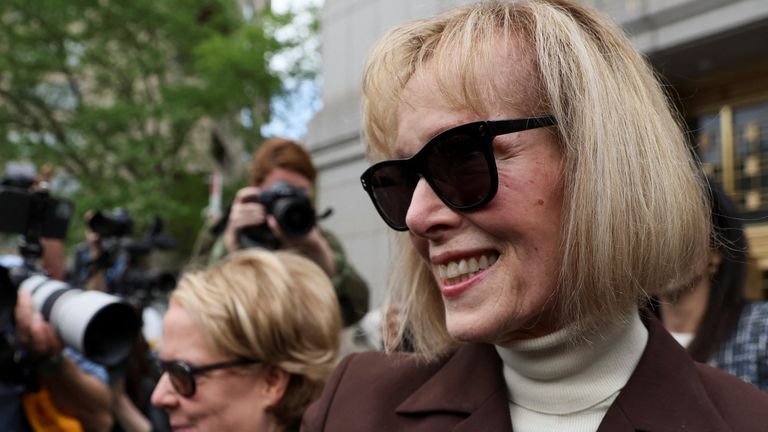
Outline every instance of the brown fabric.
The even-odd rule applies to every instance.
[[[350,355],[338,366],[319,401],[312,405],[304,416],[302,432],[387,431],[452,431],[456,432],[485,431],[512,432],[501,361],[492,345],[468,344],[436,362],[425,363],[408,354],[363,353]],[[707,432],[768,432],[768,395],[734,377],[702,364],[694,363],[654,317],[645,319],[649,329],[649,342],[637,367],[629,381],[603,419],[598,432],[644,431],[649,432],[686,431]]]

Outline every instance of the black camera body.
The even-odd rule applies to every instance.
[[[308,234],[316,224],[316,214],[309,195],[302,189],[285,182],[276,182],[269,188],[256,195],[245,198],[243,202],[257,202],[263,204],[267,213],[273,215],[277,221],[285,236],[290,237],[302,237]]]
[[[164,231],[164,223],[159,217],[155,217],[153,221],[149,224],[142,238],[126,242],[121,246],[127,258],[125,266],[108,288],[112,292],[124,298],[141,310],[157,296],[166,295],[175,288],[177,276],[174,272],[164,271],[148,268],[144,260],[153,250],[164,251],[175,249],[177,245],[176,239]]]
[[[127,211],[118,207],[110,213],[105,213],[101,211],[97,211],[89,218],[88,223],[89,228],[103,238],[123,237],[131,234],[133,230],[133,219]]]
[[[31,192],[22,188],[3,181],[4,186],[0,186],[0,232],[20,234],[32,234],[38,237],[65,239],[74,206],[70,201],[52,197],[45,191]]]

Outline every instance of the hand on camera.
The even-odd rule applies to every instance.
[[[239,190],[236,195],[229,213],[229,217],[226,229],[224,233],[224,240],[226,248],[230,253],[241,248],[238,236],[241,230],[246,226],[263,224],[266,219],[266,208],[261,204],[253,201],[245,202],[247,198],[259,194],[261,189],[257,187],[249,186]]]
[[[247,200],[251,197],[257,196],[262,192],[262,188],[250,186],[239,190],[233,202],[224,236],[224,242],[229,253],[242,248],[239,237],[242,229],[249,226],[267,224],[270,230],[279,240],[283,249],[295,249],[314,261],[331,277],[335,275],[335,260],[327,241],[316,224],[306,235],[296,236],[290,236],[286,235],[275,217],[267,212],[266,208],[263,204]]]
[[[27,292],[19,291],[17,303],[15,308],[16,328],[16,337],[21,346],[25,349],[30,357],[35,360],[57,355],[63,350],[63,344],[56,334],[53,328],[43,317],[40,313],[35,311],[34,308],[31,295]]]

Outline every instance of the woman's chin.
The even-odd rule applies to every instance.
[[[477,317],[453,317],[449,316],[446,321],[447,330],[453,339],[461,342],[492,343],[498,336],[499,329],[495,326],[489,325],[489,323]]]
[[[546,335],[557,330],[558,327],[555,322],[547,319],[542,315],[535,315],[526,319],[508,316],[495,320],[487,319],[489,315],[477,314],[464,314],[447,312],[446,321],[446,328],[451,337],[459,342],[478,343],[486,343],[500,345],[514,341],[534,338]]]

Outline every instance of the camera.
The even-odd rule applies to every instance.
[[[147,227],[142,238],[128,241],[122,246],[126,258],[124,267],[109,288],[112,292],[121,296],[142,310],[157,294],[167,294],[175,287],[177,280],[176,273],[147,268],[143,260],[154,250],[173,250],[177,244],[175,238],[165,232],[163,222],[159,217],[155,217]]]
[[[139,319],[133,308],[119,297],[98,291],[86,291],[47,277],[36,266],[37,260],[44,253],[39,241],[40,237],[64,239],[74,207],[69,201],[52,197],[45,191],[30,192],[12,180],[4,179],[0,188],[0,231],[13,234],[20,234],[20,256],[17,263],[8,268],[1,267],[0,287],[1,293],[0,313],[4,333],[13,323],[13,309],[16,303],[17,291],[27,291],[31,293],[35,309],[48,321],[65,344],[76,349],[92,360],[110,366],[120,363],[129,353],[139,329]],[[10,357],[7,351],[15,349],[12,343],[4,339],[0,358],[6,359]]]
[[[316,214],[310,198],[304,190],[293,186],[286,182],[276,182],[269,188],[256,195],[245,198],[244,202],[257,202],[263,204],[268,214],[273,214],[284,234],[289,237],[301,237],[309,233],[316,224]]]
[[[65,238],[69,223],[74,207],[70,201],[51,197],[47,191],[31,192],[27,190],[31,185],[25,178],[4,178],[0,183],[0,232],[23,234],[30,234],[40,237],[60,239]]]
[[[130,235],[133,230],[133,219],[125,209],[118,208],[109,213],[104,213],[98,209],[88,220],[88,225],[91,230],[96,233],[102,238],[124,237]]]

